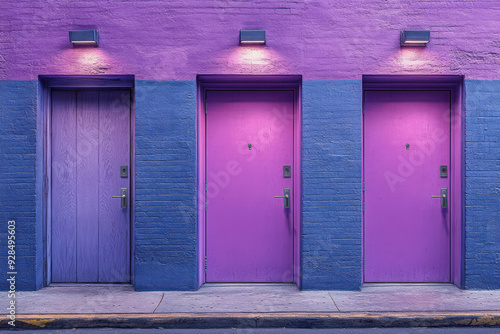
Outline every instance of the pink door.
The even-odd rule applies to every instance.
[[[293,177],[290,173],[293,169],[293,91],[208,91],[206,98],[206,239],[206,282],[293,282],[293,205]],[[289,198],[283,198],[286,189],[289,189]]]
[[[365,184],[364,243],[364,282],[450,282],[450,227],[449,210],[450,202],[447,197],[450,192],[450,91],[365,91],[364,123],[364,176]]]
[[[130,91],[93,91],[52,91],[51,152],[51,264],[52,282],[130,282],[130,180],[128,167],[130,163]],[[121,195],[123,190],[127,192],[125,199],[112,197]]]

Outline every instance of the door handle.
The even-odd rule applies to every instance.
[[[438,196],[431,196],[431,198],[440,198],[441,200],[441,208],[447,208],[447,188],[441,188],[441,194]]]
[[[274,196],[274,198],[283,198],[284,200],[284,208],[290,208],[290,188],[284,188],[284,195],[282,196]]]
[[[111,197],[114,198],[120,198],[121,200],[121,208],[127,208],[127,188],[120,188],[120,191],[121,195],[113,196]]]

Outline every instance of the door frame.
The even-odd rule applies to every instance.
[[[202,286],[205,282],[206,233],[205,228],[206,219],[205,214],[205,181],[206,169],[205,158],[206,154],[205,145],[206,136],[205,129],[206,118],[205,109],[205,98],[207,90],[217,90],[221,91],[228,90],[290,90],[294,92],[293,153],[294,168],[293,173],[294,195],[292,200],[294,204],[293,214],[294,220],[293,237],[293,282],[301,289],[300,245],[301,235],[301,112],[301,91],[302,77],[298,75],[197,75],[197,115],[197,131],[198,189],[197,193],[198,201],[198,243],[198,287]]]
[[[130,164],[129,168],[130,182],[130,267],[130,284],[135,284],[134,257],[134,249],[133,245],[134,235],[134,223],[135,175],[133,166],[135,166],[135,102],[134,85],[135,79],[133,75],[104,75],[100,76],[82,75],[77,76],[65,75],[39,75],[38,96],[37,139],[36,157],[37,171],[36,177],[37,181],[37,209],[36,213],[37,227],[37,233],[42,236],[43,240],[37,240],[37,268],[43,268],[42,272],[38,270],[37,275],[40,279],[40,287],[52,284],[51,269],[51,190],[51,97],[52,89],[67,90],[130,90]]]
[[[464,229],[465,223],[464,188],[465,156],[464,130],[463,91],[463,76],[447,75],[363,75],[363,114],[362,135],[363,137],[365,124],[364,115],[364,91],[381,90],[387,91],[398,90],[418,91],[423,90],[445,90],[451,92],[450,119],[451,127],[450,147],[451,151],[450,158],[450,218],[450,282],[464,289],[465,251],[465,238]],[[362,162],[363,166],[362,186],[363,192],[363,209],[364,207],[364,171],[365,167],[364,158],[364,138],[362,138],[363,146]],[[363,284],[364,282],[364,222],[364,208],[362,213],[363,235]]]

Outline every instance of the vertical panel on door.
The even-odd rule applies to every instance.
[[[446,198],[447,208],[441,208],[441,199],[430,197],[440,195],[441,188],[446,188],[450,192],[450,108],[450,91],[365,91],[364,126],[364,170],[365,192],[364,239],[364,282],[450,282],[450,221],[449,217],[450,201]],[[440,166],[448,166],[448,177],[441,177]]]
[[[100,95],[99,106],[101,113],[99,125],[100,136],[99,141],[99,213],[101,224],[99,230],[99,281],[104,282],[119,282],[128,281],[130,276],[129,221],[129,210],[121,208],[121,199],[112,198],[113,195],[120,195],[120,188],[125,187],[130,195],[129,177],[125,178],[120,177],[120,165],[129,166],[130,134],[130,97],[129,92],[101,91]],[[127,201],[127,208],[129,200],[129,195]]]
[[[77,178],[76,169],[76,93],[71,91],[54,91],[52,95],[52,209],[52,280],[56,282],[76,282],[76,264],[77,230],[76,203],[77,195],[76,182]]]
[[[283,166],[291,166],[293,172],[293,91],[208,91],[206,106],[206,209],[206,282],[293,282],[293,207],[296,203],[290,202],[290,208],[285,208],[285,199],[274,196],[284,196],[285,188],[289,188],[293,199],[293,177],[284,177]]]
[[[99,191],[98,182],[91,182],[98,179],[99,175],[98,167],[99,163],[99,147],[98,143],[99,133],[98,127],[99,113],[98,98],[100,94],[96,91],[77,91],[77,135],[76,139],[77,145],[77,181],[76,186],[78,191],[77,202],[77,213],[78,217],[77,232],[77,254],[76,258],[77,268],[77,282],[98,282],[98,269],[96,265],[99,261],[98,255],[99,253],[99,239],[94,236],[99,229],[99,214],[96,209],[99,203],[99,199],[98,195]]]

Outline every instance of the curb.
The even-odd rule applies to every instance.
[[[458,327],[467,326],[500,327],[500,311],[483,311],[479,312],[383,312],[347,313],[315,313],[295,312],[273,313],[176,313],[154,314],[48,314],[16,315],[15,328],[40,329],[101,328],[105,327],[118,328],[166,328],[170,329],[193,328],[201,329],[214,328],[352,328],[387,327]],[[0,322],[0,328],[13,328],[7,323],[11,319],[3,318]]]

